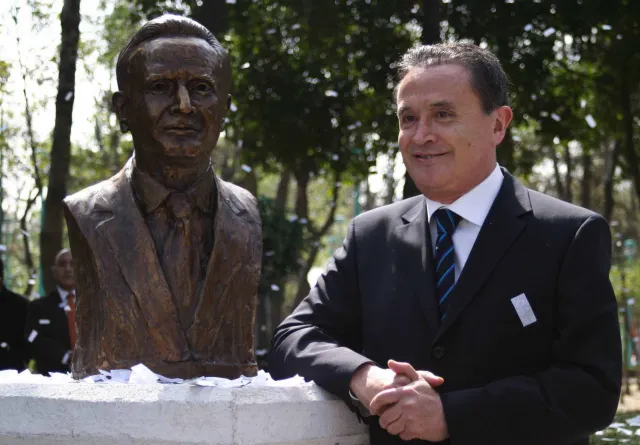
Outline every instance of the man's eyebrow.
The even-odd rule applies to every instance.
[[[431,104],[431,107],[446,108],[455,108],[455,104],[452,102],[447,100],[443,100],[441,101],[435,102]]]
[[[401,115],[410,109],[410,107],[406,105],[404,105],[399,108],[398,107],[397,114],[399,116]]]

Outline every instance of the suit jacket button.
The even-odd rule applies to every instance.
[[[445,353],[445,349],[443,346],[439,345],[438,345],[433,348],[433,356],[438,359],[440,359],[444,357]]]

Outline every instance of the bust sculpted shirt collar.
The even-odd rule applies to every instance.
[[[171,193],[177,190],[167,188],[147,174],[136,168],[134,160],[134,166],[131,177],[133,189],[142,209],[144,214],[148,215],[154,212],[166,199]],[[214,202],[212,198],[216,187],[213,169],[210,165],[205,173],[192,185],[183,192],[189,197],[190,201],[200,209],[204,213],[209,214],[213,213]]]

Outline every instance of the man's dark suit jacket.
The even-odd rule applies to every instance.
[[[29,348],[24,337],[24,331],[28,308],[28,300],[3,286],[0,290],[0,370],[7,369],[15,369],[19,371],[23,370],[27,365],[30,358]]]
[[[435,296],[432,246],[429,237],[424,196],[417,197],[367,212],[352,221],[343,248],[339,250],[315,288],[275,332],[269,364],[271,375],[280,379],[296,373],[313,380],[349,403],[348,390],[351,376],[358,367],[371,360],[384,368],[389,359],[410,362],[416,369],[429,370],[446,379],[440,391],[451,444],[534,445],[587,444],[589,434],[608,425],[616,412],[621,384],[621,347],[616,301],[609,279],[611,239],[607,222],[596,214],[525,188],[504,170],[504,181],[451,295],[447,316],[440,325]],[[510,299],[525,294],[538,321],[524,327]],[[371,428],[371,444],[403,443],[399,438],[388,435],[373,417]]]
[[[171,291],[165,278],[152,237],[134,196],[131,181],[133,165],[131,159],[123,170],[110,179],[65,198],[65,215],[69,231],[77,293],[76,316],[78,331],[72,366],[75,378],[96,374],[99,369],[127,369],[141,362],[161,375],[189,378],[204,375],[213,375],[236,378],[240,375],[255,375],[257,369],[253,349],[253,327],[262,254],[261,222],[255,198],[244,189],[216,178],[217,204],[214,225],[214,244],[203,287],[198,295],[192,324],[186,331],[181,327]]]
[[[38,373],[45,375],[51,372],[58,372],[65,373],[70,371],[70,357],[66,356],[67,362],[63,363],[65,356],[71,349],[67,315],[61,304],[61,297],[56,289],[46,296],[30,302],[27,320],[25,328],[25,334],[28,339],[32,331],[36,331],[37,335],[31,344],[32,353],[36,363],[36,368]]]

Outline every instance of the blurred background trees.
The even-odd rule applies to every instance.
[[[2,199],[0,223],[8,286],[29,296],[47,288],[51,255],[67,241],[59,210],[61,197],[115,174],[133,152],[130,136],[120,134],[109,100],[115,85],[115,62],[119,50],[136,26],[166,11],[191,16],[210,29],[230,52],[234,74],[233,103],[214,161],[220,177],[240,184],[258,196],[263,217],[265,244],[257,330],[258,348],[265,349],[272,330],[303,296],[345,234],[348,222],[357,213],[418,193],[406,178],[398,152],[393,92],[395,62],[411,45],[465,38],[492,49],[500,58],[512,83],[511,103],[516,113],[511,131],[497,152],[501,163],[531,187],[601,213],[610,221],[616,245],[613,278],[623,307],[633,308],[634,297],[640,290],[640,266],[632,249],[638,235],[640,184],[640,108],[640,3],[632,0],[493,0],[334,0],[134,0],[9,0],[2,5],[0,65],[0,195]],[[634,317],[629,324],[635,337]]]

